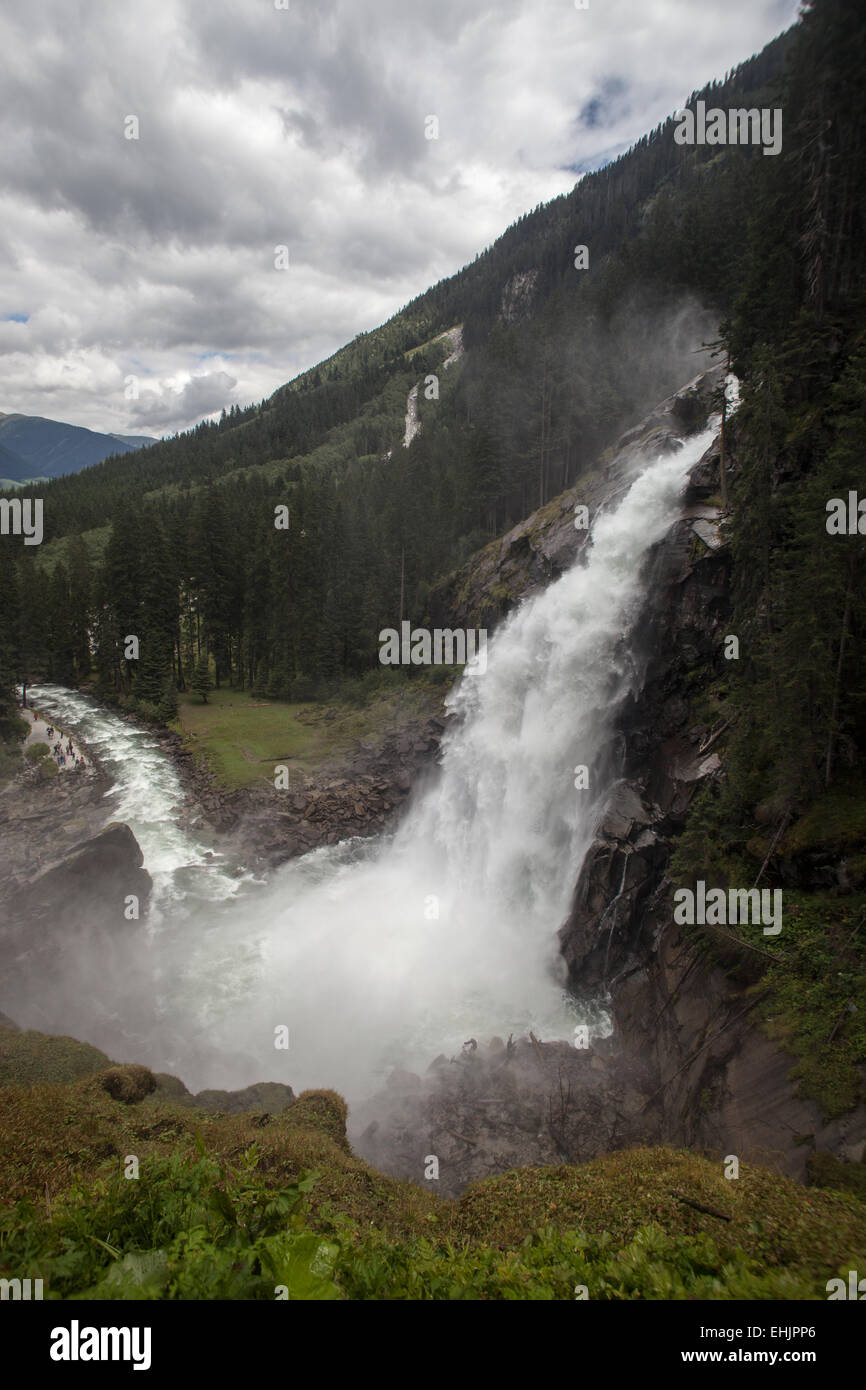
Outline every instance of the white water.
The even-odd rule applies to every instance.
[[[94,994],[56,1002],[55,1031],[65,1028],[121,1056],[180,1074],[189,1086],[240,1086],[267,1079],[303,1086],[333,1086],[355,1100],[375,1089],[391,1064],[423,1068],[440,1050],[450,1054],[468,1038],[525,1033],[569,1039],[578,1020],[606,1031],[604,1015],[564,994],[556,937],[595,824],[615,711],[633,678],[628,639],[643,602],[642,560],[669,527],[687,473],[713,439],[710,429],[673,455],[648,463],[617,507],[596,518],[586,558],[540,595],[520,607],[490,641],[486,671],[465,677],[451,701],[462,722],[444,743],[440,773],[392,838],[346,844],[315,852],[280,869],[267,885],[239,884],[217,869],[182,870],[183,865],[203,865],[204,852],[173,821],[179,790],[174,770],[148,738],[79,695],[48,689],[36,698],[61,722],[72,723],[119,781],[108,818],[129,820],[156,880],[151,925],[134,935],[123,978],[101,977],[98,960],[81,963]],[[574,790],[574,768],[581,763],[600,775],[590,791]],[[289,1051],[274,1050],[275,1028],[289,1028]]]
[[[145,865],[154,880],[155,924],[190,907],[182,870],[197,871],[195,896],[217,901],[237,894],[239,883],[216,864],[212,864],[209,847],[183,829],[179,821],[185,798],[176,770],[157,740],[82,693],[46,684],[28,687],[29,705],[55,719],[63,730],[74,730],[97,758],[113,783],[106,795],[105,824],[120,820],[130,825],[143,852]]]

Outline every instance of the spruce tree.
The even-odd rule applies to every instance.
[[[204,647],[201,652],[192,677],[191,688],[194,693],[201,695],[203,703],[207,703],[207,694],[212,688],[208,654]]]

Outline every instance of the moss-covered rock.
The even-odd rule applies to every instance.
[[[166,1098],[177,1099],[188,1098],[192,1102],[191,1094],[186,1086],[180,1078],[166,1073],[153,1073],[157,1084],[154,1094]]]
[[[306,1090],[299,1095],[284,1118],[284,1123],[288,1123],[293,1129],[311,1128],[327,1136],[330,1141],[347,1152],[351,1152],[346,1133],[347,1107],[343,1097],[333,1090]]]
[[[135,1064],[125,1064],[110,1068],[99,1074],[95,1079],[101,1087],[114,1099],[128,1105],[135,1104],[156,1090],[157,1082],[152,1072],[145,1067]]]
[[[213,1113],[238,1114],[266,1112],[275,1115],[281,1114],[295,1100],[291,1087],[275,1082],[262,1082],[243,1089],[232,1091],[213,1089],[200,1091],[192,1098],[191,1103],[197,1107]]]
[[[102,1071],[110,1063],[110,1059],[98,1049],[68,1036],[53,1036],[0,1024],[0,1086],[14,1085],[21,1086],[49,1082],[67,1082]]]

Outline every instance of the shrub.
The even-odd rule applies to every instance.
[[[126,1104],[133,1104],[142,1100],[156,1089],[157,1083],[150,1069],[136,1064],[127,1064],[111,1068],[100,1074],[97,1078],[102,1088],[114,1099]]]
[[[51,751],[49,745],[43,742],[35,742],[27,747],[24,752],[25,759],[31,763],[35,763],[47,757],[50,757]]]

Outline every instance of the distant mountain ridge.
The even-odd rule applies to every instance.
[[[79,471],[113,455],[129,453],[156,442],[153,437],[106,434],[42,417],[0,412],[0,477],[18,483],[34,478],[56,478]]]

